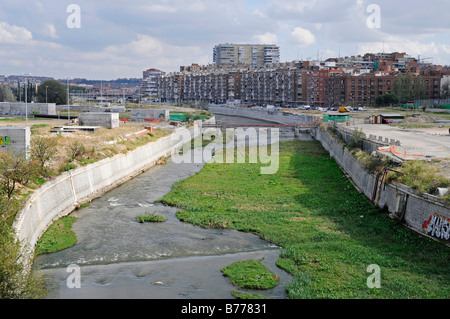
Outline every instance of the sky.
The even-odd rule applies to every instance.
[[[120,78],[141,78],[145,69],[156,68],[166,72],[178,71],[181,65],[213,63],[213,46],[223,43],[276,44],[280,46],[281,62],[357,55],[369,52],[404,52],[416,58],[420,57],[436,64],[450,65],[450,23],[448,17],[450,10],[449,0],[271,0],[33,0],[0,0],[0,75],[31,74],[35,76],[50,76],[58,79],[77,78],[110,80]]]

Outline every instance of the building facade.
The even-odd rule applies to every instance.
[[[346,105],[359,106],[374,106],[378,96],[388,94],[400,94],[399,84],[401,79],[408,89],[414,99],[439,99],[442,89],[441,81],[444,76],[450,75],[450,71],[444,69],[440,66],[424,64],[404,53],[382,53],[331,59],[323,61],[295,61],[283,63],[278,62],[264,63],[264,67],[253,68],[250,64],[251,58],[245,56],[245,50],[241,50],[241,56],[239,56],[239,46],[236,53],[235,45],[223,45],[215,47],[215,54],[222,54],[220,58],[216,55],[216,63],[226,64],[201,66],[194,64],[189,67],[181,67],[179,72],[161,76],[158,81],[159,95],[162,101],[175,102],[192,101],[221,104],[226,103],[234,103],[263,106],[272,105],[282,107],[296,107],[309,104],[314,107],[334,107]],[[239,61],[239,65],[227,65]]]
[[[280,60],[280,49],[277,45],[254,44],[219,44],[214,47],[213,52],[213,61],[216,66],[228,66],[245,65],[249,66],[253,69],[263,68],[266,64],[273,63],[278,63]]]
[[[165,74],[165,72],[164,72],[154,68],[143,71],[143,78],[141,84],[141,95],[145,95],[156,96],[158,95],[158,78]]]

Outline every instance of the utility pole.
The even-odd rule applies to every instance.
[[[21,74],[25,76],[25,87],[26,85],[25,92],[25,107],[26,123],[26,127],[28,127],[28,108],[27,97],[28,85],[28,81],[27,76],[32,75],[30,74]]]
[[[71,124],[70,119],[70,107],[69,100],[70,102],[69,95],[70,95],[69,88],[69,78],[67,78],[67,98],[68,114],[68,121],[69,125]]]

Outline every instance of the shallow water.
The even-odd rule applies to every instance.
[[[153,167],[146,172],[92,201],[90,205],[71,214],[79,219],[72,226],[78,237],[77,245],[62,251],[37,257],[36,263],[54,287],[47,297],[51,299],[66,298],[88,298],[177,299],[181,298],[198,299],[225,299],[232,298],[231,291],[237,289],[221,274],[220,269],[237,260],[254,259],[262,259],[268,268],[280,276],[280,284],[271,290],[257,293],[273,298],[285,298],[284,285],[290,280],[290,276],[275,266],[275,262],[279,255],[279,248],[261,239],[257,235],[230,230],[206,229],[180,222],[176,216],[177,209],[154,203],[171,190],[173,184],[194,174],[201,170],[203,164],[191,163],[175,163],[169,159],[167,164]],[[135,217],[145,213],[156,213],[165,217],[166,221],[162,223],[138,223]],[[80,267],[81,288],[69,288],[67,282],[71,280],[72,272],[68,271],[68,265],[76,265]]]

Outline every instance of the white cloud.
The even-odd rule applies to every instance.
[[[254,37],[257,42],[261,44],[277,44],[278,42],[278,36],[272,33],[266,33],[264,34],[257,35]]]
[[[53,39],[57,39],[58,37],[56,29],[54,25],[52,24],[47,24],[45,27],[45,31],[46,35]]]
[[[306,29],[300,27],[296,27],[291,33],[292,38],[293,38],[300,47],[306,47],[316,42],[314,34],[310,31]]]
[[[9,24],[5,22],[1,22],[0,25],[0,43],[23,43],[28,41],[32,39],[32,33],[25,28],[14,25],[9,25]]]

